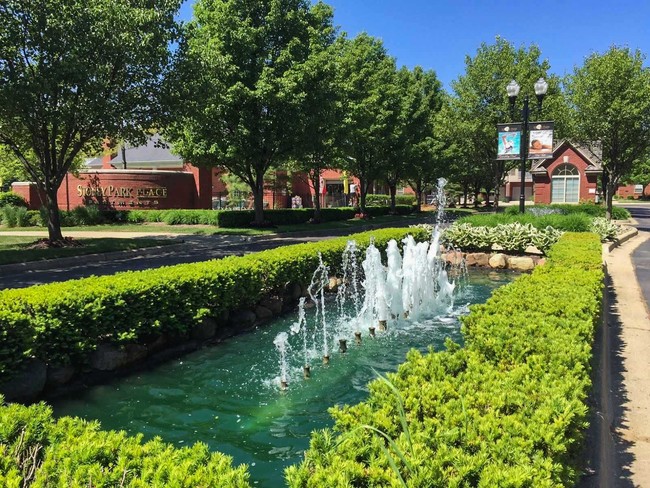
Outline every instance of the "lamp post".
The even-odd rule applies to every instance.
[[[521,173],[521,184],[519,202],[519,213],[525,213],[525,185],[526,163],[528,155],[528,149],[529,143],[528,138],[529,128],[528,130],[529,120],[529,97],[526,95],[523,102],[522,117],[523,121],[522,130],[523,134],[521,139],[522,149],[522,155],[520,171]],[[541,111],[542,103],[543,99],[547,92],[548,84],[543,78],[539,78],[534,85],[534,89],[538,103],[538,110]],[[513,79],[506,88],[510,103],[511,112],[514,108],[515,101],[520,91],[520,85]]]

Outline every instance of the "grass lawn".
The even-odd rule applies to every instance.
[[[171,240],[147,238],[96,238],[76,239],[84,245],[80,247],[58,248],[42,248],[28,249],[39,238],[26,236],[1,236],[0,241],[0,265],[20,263],[24,262],[100,253],[129,250],[141,248],[173,244]]]

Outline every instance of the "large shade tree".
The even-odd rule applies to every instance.
[[[517,48],[505,39],[497,37],[495,44],[481,44],[474,57],[466,56],[466,72],[451,84],[455,95],[452,101],[453,109],[457,114],[456,120],[461,121],[463,138],[459,143],[467,146],[465,150],[470,161],[479,168],[490,168],[491,178],[487,183],[487,190],[498,190],[509,170],[517,165],[517,161],[497,161],[497,123],[522,120],[520,110],[511,111],[506,91],[507,84],[513,79],[517,81],[521,87],[518,104],[519,108],[524,97],[530,97],[531,120],[554,120],[556,124],[556,136],[561,137],[566,134],[567,122],[566,104],[560,88],[560,81],[558,77],[548,73],[550,66],[549,61],[540,59],[541,53],[538,46],[522,47]],[[534,83],[541,77],[545,78],[549,85],[542,112],[538,113],[535,109]]]
[[[396,127],[399,136],[395,160],[387,170],[387,178],[391,199],[391,207],[394,208],[396,187],[400,180],[408,181],[416,193],[417,206],[419,211],[425,189],[433,184],[436,178],[443,175],[440,141],[435,137],[435,119],[442,106],[443,94],[440,83],[434,71],[426,71],[417,65],[413,70],[402,68],[398,73],[398,86],[401,102],[399,122]]]
[[[115,0],[108,2],[97,0],[5,0],[0,5],[0,142],[11,150],[47,198],[49,241],[62,241],[57,196],[57,191],[65,175],[82,151],[97,152],[104,137],[126,138],[133,141],[142,140],[144,131],[155,123],[161,109],[158,96],[162,78],[168,65],[170,42],[175,39],[177,29],[174,17],[181,0]]]
[[[344,116],[342,126],[344,135],[340,145],[344,158],[344,167],[359,179],[360,189],[359,205],[362,214],[366,215],[366,196],[374,181],[383,178],[390,160],[396,134],[394,128],[397,123],[400,111],[400,100],[396,84],[397,72],[394,59],[388,55],[381,41],[363,33],[350,40],[346,40],[339,63],[339,85],[342,91]]]
[[[640,51],[631,52],[629,48],[612,47],[604,54],[595,53],[588,57],[582,67],[578,67],[567,81],[567,91],[571,102],[575,110],[575,123],[578,137],[581,142],[595,146],[602,152],[603,176],[608,218],[611,218],[613,196],[619,183],[632,172],[635,165],[643,163],[650,150],[650,69],[643,66],[645,58]]]
[[[321,4],[312,5],[306,0],[198,0],[194,8],[194,19],[188,27],[186,42],[180,47],[176,81],[169,90],[176,95],[175,122],[166,132],[176,151],[195,164],[224,167],[247,183],[253,193],[255,214],[253,225],[264,225],[263,204],[265,174],[273,167],[285,162],[294,155],[303,134],[304,111],[310,106],[305,101],[309,77],[307,62],[316,45],[328,36],[318,36],[319,31],[331,32],[332,9]]]

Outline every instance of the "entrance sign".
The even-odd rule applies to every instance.
[[[497,160],[517,160],[521,158],[521,144],[522,124],[518,123],[513,124],[497,124],[498,134],[498,145]]]
[[[553,136],[554,122],[531,122],[529,125],[530,129],[529,136],[528,159],[545,159],[552,158],[553,144]]]

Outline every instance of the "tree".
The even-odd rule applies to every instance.
[[[306,64],[312,51],[312,41],[320,30],[331,30],[332,9],[319,3],[311,7],[307,0],[198,0],[194,9],[195,18],[187,28],[187,42],[181,46],[177,63],[178,75],[172,89],[177,95],[175,109],[176,122],[167,130],[167,137],[174,145],[175,150],[193,163],[211,166],[223,166],[246,182],[253,192],[255,215],[253,225],[264,225],[263,204],[265,173],[275,165],[284,162],[293,155],[303,133],[302,123],[307,106],[305,98],[309,88],[305,86]]]
[[[456,95],[452,101],[453,109],[464,127],[464,139],[459,143],[467,146],[468,157],[472,164],[481,168],[491,168],[491,178],[486,182],[487,190],[494,189],[498,198],[498,191],[508,171],[517,165],[517,161],[496,161],[497,136],[496,123],[521,120],[519,114],[511,113],[505,89],[510,80],[515,79],[521,87],[520,99],[526,96],[531,97],[531,118],[536,117],[555,121],[556,137],[561,137],[566,133],[568,126],[566,105],[561,91],[559,77],[547,74],[550,66],[547,60],[540,61],[541,52],[537,46],[515,48],[512,44],[498,36],[493,45],[482,44],[474,57],[466,56],[466,73],[451,84]],[[541,77],[545,78],[549,86],[544,102],[543,112],[539,114],[535,111],[534,82]]]
[[[293,152],[292,160],[289,166],[292,170],[305,173],[316,197],[314,201],[314,215],[312,222],[319,223],[321,219],[319,196],[321,192],[320,185],[321,177],[325,169],[334,167],[340,159],[339,142],[341,135],[341,124],[343,116],[341,104],[341,97],[336,75],[342,42],[336,42],[336,31],[329,21],[331,17],[330,7],[322,3],[314,5],[314,9],[327,10],[317,16],[324,22],[319,28],[312,28],[312,52],[305,64],[302,81],[305,107],[301,112],[303,128]]]
[[[398,73],[399,87],[402,102],[398,127],[400,135],[397,155],[387,173],[387,177],[391,198],[391,208],[395,209],[395,196],[397,183],[403,179],[407,180],[416,193],[417,206],[419,211],[425,189],[428,185],[432,184],[436,177],[441,175],[439,142],[435,137],[435,119],[442,105],[442,95],[441,84],[433,71],[425,71],[417,65],[412,71],[403,67]]]
[[[339,82],[343,95],[344,119],[342,125],[344,136],[341,142],[341,150],[344,156],[344,166],[359,179],[360,191],[360,212],[366,216],[366,196],[373,182],[385,175],[388,161],[395,134],[394,129],[399,113],[399,100],[396,87],[396,69],[394,59],[388,56],[381,41],[363,33],[345,43],[339,65]]]
[[[642,185],[642,198],[648,197],[645,193],[645,189],[650,183],[650,156],[639,160],[635,163],[628,176],[623,181],[629,184]]]
[[[169,59],[169,43],[175,39],[177,31],[174,16],[181,0],[115,0],[111,2],[96,0],[7,0],[0,4],[0,143],[9,147],[47,198],[49,241],[62,241],[57,196],[57,191],[66,173],[82,151],[98,152],[104,137],[126,138],[131,141],[144,140],[143,130],[151,126],[161,111],[158,94]],[[128,120],[128,127],[123,127],[123,120]]]
[[[12,183],[18,181],[27,181],[29,177],[21,162],[13,153],[10,149],[5,146],[0,146],[0,191],[4,191],[5,189],[9,189]]]
[[[642,65],[645,58],[640,51],[631,52],[628,48],[612,47],[603,55],[595,53],[588,57],[583,66],[575,69],[574,74],[567,79],[567,92],[575,110],[575,122],[578,138],[583,143],[598,146],[602,153],[602,158],[607,217],[611,218],[613,196],[622,178],[630,174],[636,164],[641,163],[650,151],[650,70]]]

